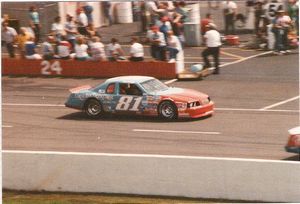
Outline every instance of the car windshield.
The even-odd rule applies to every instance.
[[[168,86],[163,83],[160,81],[156,79],[152,79],[141,83],[141,85],[146,91],[146,92],[150,93],[148,92],[153,92],[162,91],[168,89]]]

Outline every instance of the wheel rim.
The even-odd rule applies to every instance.
[[[94,116],[99,115],[101,112],[101,105],[96,101],[91,101],[88,103],[87,110],[88,114]]]
[[[162,115],[166,118],[173,118],[175,114],[175,111],[173,107],[169,104],[163,104],[161,108],[161,111]]]

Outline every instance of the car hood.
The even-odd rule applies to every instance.
[[[194,90],[181,88],[171,87],[170,88],[162,91],[156,92],[156,96],[157,95],[164,97],[172,98],[173,100],[177,100],[185,102],[191,102],[200,100],[205,99],[209,96],[205,94]]]

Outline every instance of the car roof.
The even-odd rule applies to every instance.
[[[148,80],[154,79],[153,77],[145,76],[119,76],[121,77],[117,77],[111,78],[106,80],[107,83],[112,83],[116,82],[123,83],[141,83]]]

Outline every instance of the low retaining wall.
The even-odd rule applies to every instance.
[[[233,199],[254,201],[289,202],[300,202],[300,163],[262,160],[251,160],[216,158],[173,156],[145,155],[134,155],[53,152],[37,152],[3,151],[3,188],[8,189],[34,191],[42,191],[86,192],[109,193],[175,196],[192,197]]]
[[[176,70],[175,63],[159,62],[100,62],[68,60],[54,60],[48,61],[44,60],[36,60],[16,59],[2,58],[2,75],[17,75],[40,76],[54,76],[77,77],[93,77],[106,78],[118,76],[129,75],[142,75],[155,77],[161,79],[169,79],[176,78]]]

